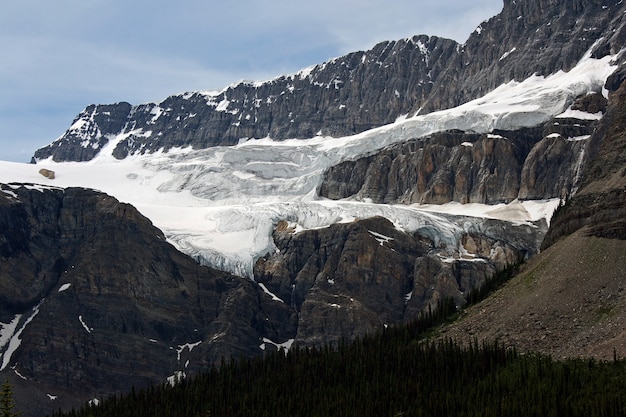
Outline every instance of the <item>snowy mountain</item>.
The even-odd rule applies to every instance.
[[[409,320],[448,296],[461,306],[465,296],[495,272],[538,253],[556,207],[581,187],[584,171],[597,152],[591,140],[600,128],[610,95],[624,80],[625,6],[620,2],[531,0],[524,2],[506,1],[502,13],[480,25],[465,44],[424,36],[379,44],[370,51],[354,53],[273,81],[233,85],[218,93],[196,92],[170,97],[161,103],[92,105],[80,113],[63,136],[35,153],[34,164],[0,163],[0,275],[4,286],[0,315],[0,354],[3,372],[46,401],[44,390],[57,389],[71,403],[193,372],[227,355],[256,355],[271,347],[331,343]]]

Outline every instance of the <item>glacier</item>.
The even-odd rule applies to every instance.
[[[88,162],[54,162],[50,159],[37,161],[37,165],[0,162],[0,183],[28,183],[59,187],[84,187],[100,190],[134,206],[164,232],[170,243],[202,264],[251,278],[254,262],[259,257],[276,250],[271,236],[276,223],[285,220],[297,226],[297,230],[327,227],[335,223],[375,216],[387,217],[401,230],[408,232],[419,231],[448,249],[447,257],[462,250],[459,242],[461,233],[488,228],[486,219],[506,220],[514,226],[535,227],[543,218],[547,223],[560,200],[526,201],[494,206],[451,203],[442,206],[384,205],[352,200],[332,201],[318,197],[317,192],[326,169],[341,162],[372,154],[392,144],[450,129],[486,133],[498,129],[509,130],[538,125],[560,115],[571,114],[570,106],[577,97],[592,92],[602,92],[605,81],[616,67],[611,56],[596,60],[587,55],[569,72],[560,71],[549,76],[533,76],[521,82],[510,81],[480,98],[455,108],[422,115],[407,115],[394,123],[351,136],[338,138],[317,136],[312,138],[277,141],[267,138],[251,139],[234,146],[221,146],[199,150],[185,148],[115,159],[111,152],[126,135],[111,137],[95,159]],[[43,178],[37,171],[43,167],[55,172],[55,179]],[[134,132],[146,135],[150,132]]]

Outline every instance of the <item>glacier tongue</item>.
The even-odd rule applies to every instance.
[[[357,202],[320,200],[316,201],[261,203],[252,203],[236,206],[187,208],[178,212],[189,219],[205,217],[207,228],[183,228],[174,229],[162,226],[163,231],[171,242],[181,251],[188,254],[203,264],[251,278],[254,262],[260,256],[277,251],[272,239],[272,231],[279,221],[285,220],[295,225],[297,231],[327,227],[336,223],[343,223],[376,216],[381,216],[390,219],[399,230],[410,233],[417,232],[433,241],[434,246],[439,248],[448,256],[452,256],[462,250],[461,238],[463,233],[477,232],[507,241],[512,228],[518,229],[519,246],[537,252],[540,243],[535,232],[546,233],[547,223],[536,223],[543,218],[528,214],[519,216],[518,202],[498,206],[498,216],[493,216],[488,213],[494,206],[472,205],[472,216],[429,212],[433,206],[422,208],[418,206],[386,205]],[[511,227],[494,229],[488,225],[489,219],[506,219]],[[159,218],[158,214],[151,212],[151,207],[139,207],[149,218]],[[537,203],[542,206],[555,207],[560,202],[556,199]]]
[[[456,217],[449,214],[436,214],[437,208],[370,204],[360,202],[319,200],[317,193],[324,171],[337,163],[373,153],[391,144],[451,129],[484,133],[497,129],[514,129],[538,125],[566,111],[576,97],[593,91],[600,92],[606,79],[615,69],[610,57],[594,59],[588,57],[567,73],[561,72],[545,77],[534,76],[524,81],[505,84],[481,98],[452,109],[400,119],[395,123],[352,136],[340,138],[320,137],[274,141],[269,138],[250,140],[231,147],[217,147],[200,150],[178,149],[146,155],[134,155],[120,161],[112,157],[113,146],[105,146],[94,160],[84,163],[55,163],[50,160],[38,161],[38,166],[0,162],[0,182],[19,182],[40,183],[47,180],[36,173],[40,167],[47,167],[56,172],[55,186],[76,186],[98,189],[135,206],[165,233],[172,244],[203,263],[231,272],[251,277],[254,259],[276,249],[271,238],[273,228],[281,219],[298,224],[300,229],[326,227],[334,223],[375,216],[387,217],[399,228],[408,232],[420,231],[449,250],[459,249],[459,236],[464,231],[483,227],[489,211],[498,214],[490,216],[513,221],[512,226],[536,227],[528,223],[542,217],[548,219],[557,201],[538,202],[520,217],[519,206],[508,208],[483,207],[477,210],[475,206],[453,210],[457,214],[466,213],[475,217]],[[116,138],[111,138],[109,144],[116,143]]]
[[[237,204],[246,201],[262,202],[273,201],[311,200],[314,196],[324,170],[345,160],[371,154],[391,144],[425,136],[439,131],[456,130],[486,133],[495,129],[508,130],[536,126],[566,111],[576,98],[593,91],[601,91],[606,79],[614,70],[610,56],[599,60],[588,58],[568,73],[562,71],[547,77],[534,76],[522,82],[508,82],[481,98],[452,109],[402,119],[393,124],[384,126],[355,135],[341,138],[319,137],[308,139],[294,139],[277,142],[267,138],[247,141],[236,146],[226,147],[222,146],[203,150],[162,154],[159,158],[145,159],[145,167],[151,171],[166,169],[173,174],[172,179],[159,185],[159,192],[190,191],[192,195],[210,204]]]

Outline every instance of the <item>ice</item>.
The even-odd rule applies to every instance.
[[[255,259],[276,250],[271,233],[280,220],[296,226],[293,233],[374,216],[382,216],[391,220],[398,229],[411,233],[418,231],[449,251],[459,249],[459,236],[470,228],[481,228],[485,219],[494,218],[520,225],[527,225],[542,218],[549,220],[559,200],[514,203],[494,206],[451,203],[444,205],[382,205],[369,202],[323,200],[317,197],[323,174],[328,167],[374,153],[391,144],[451,129],[490,134],[495,129],[514,129],[541,124],[558,115],[572,115],[571,105],[578,96],[602,90],[605,80],[616,69],[611,56],[596,60],[587,55],[573,70],[545,76],[533,76],[523,81],[504,84],[482,97],[455,108],[427,114],[402,117],[390,124],[355,135],[338,138],[316,136],[312,138],[277,141],[267,138],[245,140],[235,146],[221,146],[205,149],[179,148],[142,155],[132,155],[123,160],[112,158],[112,152],[116,145],[131,134],[148,136],[148,132],[138,130],[109,137],[109,141],[94,160],[83,163],[54,163],[51,159],[39,161],[37,165],[0,162],[0,182],[40,183],[45,181],[48,186],[30,185],[41,192],[52,187],[84,187],[100,190],[134,206],[164,232],[170,243],[203,264],[251,278]],[[219,99],[217,93],[204,93],[208,103],[228,112],[228,98]],[[55,180],[44,179],[37,171],[46,167],[56,172]],[[83,129],[94,115],[85,115],[85,124],[76,127]],[[0,196],[17,197],[17,193],[4,191]],[[155,117],[160,111],[156,107],[151,110]],[[304,71],[295,76],[307,76]]]

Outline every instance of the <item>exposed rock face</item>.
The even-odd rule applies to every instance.
[[[392,122],[399,116],[448,108],[481,96],[505,82],[524,79],[533,74],[545,75],[572,68],[593,45],[596,57],[618,52],[626,42],[624,15],[625,5],[620,1],[574,1],[528,0],[518,2],[506,1],[502,12],[482,24],[462,46],[451,40],[421,35],[399,41],[380,43],[369,51],[352,53],[293,75],[262,83],[244,82],[214,94],[192,93],[169,97],[159,104],[131,105],[127,103],[89,106],[79,114],[68,131],[54,143],[37,151],[33,161],[51,157],[56,161],[85,161],[91,159],[109,142],[115,140],[113,155],[119,159],[131,154],[188,146],[198,149],[218,145],[233,145],[246,138],[310,138],[319,134],[337,136],[352,134]]]
[[[530,242],[543,233],[541,227],[532,226],[512,227],[496,220],[485,220],[481,227],[463,234],[461,242],[465,254],[459,258],[456,248],[437,247],[426,234],[418,233],[411,235],[396,229],[391,222],[383,218],[372,218],[345,224],[337,224],[325,229],[296,232],[285,222],[280,222],[273,235],[278,251],[258,260],[255,267],[255,279],[298,311],[298,330],[295,343],[306,345],[318,345],[362,335],[381,328],[413,319],[430,306],[435,308],[439,300],[452,297],[458,305],[463,304],[465,294],[483,284],[494,272],[527,257],[529,248],[538,247],[540,241]]]
[[[626,294],[623,289],[626,270],[626,86],[623,66],[607,84],[610,89],[608,107],[605,115],[589,141],[586,164],[580,189],[553,217],[551,226],[542,245],[542,252],[521,268],[521,273],[503,288],[483,302],[468,310],[462,319],[443,330],[442,337],[467,342],[471,340],[495,340],[525,351],[538,351],[557,357],[592,357],[604,360],[626,357]]]
[[[550,122],[542,127],[512,131],[495,131],[490,134],[481,135],[461,132],[446,132],[394,145],[376,154],[353,161],[346,161],[326,171],[319,195],[334,199],[353,197],[360,200],[369,199],[378,203],[413,203],[440,204],[452,201],[463,203],[491,203],[509,202],[515,199],[538,199],[569,196],[579,186],[587,140],[596,125],[597,121],[560,118]],[[580,106],[588,112],[602,107],[605,100],[598,94],[580,99]]]
[[[626,83],[622,82],[621,87],[610,93],[607,112],[600,125],[590,140],[588,160],[580,190],[555,216],[553,224],[542,246],[548,247],[559,239],[585,226],[588,233],[600,237],[626,239],[626,154],[624,150],[626,146]]]
[[[549,75],[561,69],[567,71],[575,66],[582,56],[599,40],[592,51],[595,57],[618,53],[625,45],[626,35],[623,12],[624,4],[619,1],[591,1],[579,0],[569,1],[537,0],[523,1],[505,0],[502,12],[481,24],[464,45],[460,46],[459,53],[451,57],[451,61],[444,72],[440,75],[427,102],[423,104],[422,112],[456,106],[470,99],[478,97],[510,80],[523,80],[534,74]]]
[[[0,184],[0,321],[8,336],[0,347],[0,370],[20,387],[19,406],[28,416],[50,413],[50,406],[74,407],[86,400],[156,383],[182,372],[190,374],[228,357],[257,355],[277,344],[294,339],[296,344],[317,346],[365,334],[382,327],[409,320],[447,296],[462,304],[466,293],[480,285],[497,270],[537,252],[546,224],[516,226],[487,218],[459,234],[459,246],[447,247],[433,239],[432,230],[410,234],[397,230],[388,219],[374,218],[296,233],[286,222],[279,223],[273,235],[278,251],[259,260],[255,268],[256,282],[200,266],[167,243],[162,233],[132,207],[99,192],[78,188],[65,189],[29,184]],[[47,394],[62,397],[62,402],[51,404]]]
[[[133,208],[101,193],[77,188],[64,189],[2,184],[0,190],[0,322],[16,324],[13,340],[21,339],[21,346],[13,351],[10,343],[4,342],[0,349],[2,370],[9,373],[13,369],[42,391],[81,403],[92,398],[147,385],[165,383],[167,378],[179,371],[191,373],[220,361],[222,357],[259,355],[263,337],[280,344],[296,335],[296,315],[287,305],[273,300],[251,281],[201,266],[166,243],[163,234]],[[30,410],[41,402],[54,407],[49,398],[31,398],[19,407]],[[41,408],[38,415],[49,412],[51,408]]]

